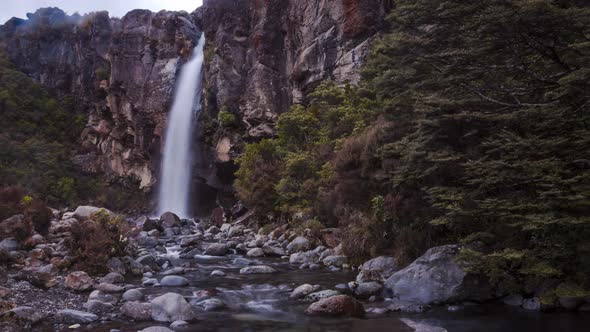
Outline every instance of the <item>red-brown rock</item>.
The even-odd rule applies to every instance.
[[[312,304],[306,309],[305,313],[314,316],[339,316],[362,317],[365,313],[362,303],[351,297],[346,295],[339,295],[326,298]]]

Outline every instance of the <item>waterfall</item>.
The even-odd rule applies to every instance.
[[[192,162],[191,143],[197,115],[200,110],[202,67],[204,58],[203,51],[206,37],[202,34],[197,46],[194,50],[192,58],[182,67],[176,88],[172,110],[170,111],[165,134],[163,160],[161,172],[161,180],[159,190],[159,203],[158,210],[159,214],[169,211],[178,215],[182,218],[189,218],[189,199]]]

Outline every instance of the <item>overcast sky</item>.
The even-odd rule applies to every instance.
[[[0,0],[0,24],[3,24],[12,17],[26,18],[26,13],[33,12],[37,9],[43,7],[58,7],[67,13],[72,14],[76,12],[82,14],[94,11],[103,10],[108,10],[111,16],[120,17],[129,11],[135,9],[149,9],[153,11],[158,11],[163,9],[170,10],[184,10],[190,13],[201,5],[203,0]]]

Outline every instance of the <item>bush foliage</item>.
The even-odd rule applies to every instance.
[[[128,237],[129,227],[122,216],[112,216],[102,210],[92,215],[90,219],[73,224],[69,241],[69,247],[76,259],[79,268],[89,273],[97,275],[108,272],[107,265],[108,260],[112,257],[126,256],[126,249],[128,242]]]
[[[430,246],[448,243],[465,243],[469,249],[461,257],[472,262],[473,270],[487,275],[496,284],[506,287],[536,285],[548,278],[566,278],[575,283],[589,283],[586,277],[590,271],[590,155],[590,11],[587,6],[573,1],[458,1],[400,0],[389,16],[389,31],[375,42],[364,66],[360,87],[339,87],[328,82],[317,89],[307,107],[298,106],[278,119],[277,138],[247,146],[237,175],[239,196],[265,212],[280,213],[286,219],[295,211],[305,210],[315,214],[324,225],[340,224],[347,229],[344,248],[356,261],[381,252],[390,252],[406,263],[421,254]],[[274,170],[266,174],[265,167]]]

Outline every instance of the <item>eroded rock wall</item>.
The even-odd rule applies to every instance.
[[[86,172],[103,172],[115,179],[134,178],[142,189],[150,190],[157,181],[167,113],[171,106],[174,87],[179,68],[188,58],[202,31],[206,34],[207,42],[202,104],[204,120],[213,121],[221,109],[234,113],[240,124],[237,129],[229,130],[218,128],[194,139],[208,144],[196,144],[202,156],[196,168],[198,180],[226,191],[230,190],[234,168],[232,161],[241,143],[273,135],[277,117],[295,103],[306,103],[305,96],[322,80],[331,79],[341,83],[359,81],[359,69],[371,40],[382,26],[385,14],[392,6],[391,0],[205,0],[203,6],[192,13],[134,10],[120,19],[109,17],[107,12],[68,16],[56,8],[47,8],[28,15],[28,20],[12,19],[0,28],[0,43],[16,66],[38,82],[52,88],[63,100],[71,100],[77,111],[87,120],[74,161]]]
[[[47,8],[28,15],[28,20],[12,19],[0,28],[0,40],[9,57],[16,67],[40,83],[52,89],[64,100],[71,100],[78,114],[82,114],[87,121],[86,127],[80,138],[80,149],[73,160],[86,172],[103,172],[114,177],[131,178],[137,180],[141,188],[149,190],[156,181],[156,172],[159,164],[162,136],[179,66],[188,58],[201,33],[189,14],[184,12],[164,12],[155,13],[145,10],[134,10],[120,19],[110,18],[107,12],[99,12],[83,16],[68,16],[56,8]]]

